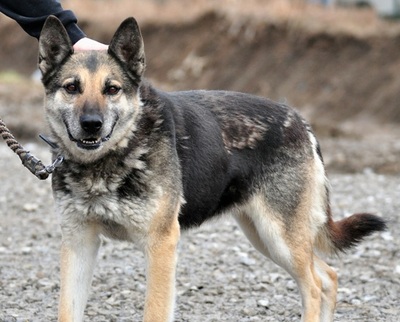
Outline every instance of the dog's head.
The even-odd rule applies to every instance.
[[[143,40],[138,26],[134,18],[129,18],[124,21],[117,30],[111,41],[108,51],[88,51],[75,53],[66,30],[58,19],[51,16],[47,20],[43,28],[39,41],[39,67],[42,73],[42,79],[46,93],[46,115],[53,137],[60,146],[69,157],[85,163],[97,160],[112,150],[124,147],[135,129],[135,125],[141,110],[141,103],[139,93],[139,87],[145,67],[145,58]]]

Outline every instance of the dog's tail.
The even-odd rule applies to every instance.
[[[328,207],[328,220],[323,230],[317,238],[316,247],[324,252],[333,253],[343,252],[359,243],[363,238],[368,236],[377,231],[383,231],[387,228],[386,223],[383,219],[375,215],[364,213],[354,214],[336,222],[332,219],[330,207]]]

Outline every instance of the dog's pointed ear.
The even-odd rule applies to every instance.
[[[119,61],[134,80],[139,83],[145,69],[145,56],[143,39],[138,25],[136,21],[132,16],[123,21],[115,33],[109,45],[108,53]]]
[[[39,38],[39,68],[41,71],[44,79],[66,58],[74,52],[70,38],[60,20],[54,16],[49,16],[46,20]]]

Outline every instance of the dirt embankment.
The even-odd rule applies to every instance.
[[[379,149],[372,153],[377,157],[374,164],[364,164],[350,156],[337,156],[330,159],[336,167],[349,171],[359,170],[367,166],[383,172],[400,172],[400,147],[396,140],[399,134],[397,127],[400,122],[400,77],[397,73],[400,69],[400,35],[384,33],[384,35],[361,36],[349,33],[312,30],[284,22],[271,21],[259,18],[255,19],[248,15],[230,15],[217,10],[207,10],[196,18],[179,22],[152,22],[144,20],[141,24],[147,55],[147,77],[166,90],[194,89],[198,88],[235,90],[258,94],[296,106],[313,125],[319,136],[327,138],[346,137],[353,141],[340,149],[358,150],[357,143],[365,143],[363,150]],[[0,71],[12,69],[28,74],[34,71],[37,53],[37,42],[24,34],[14,22],[0,20],[0,37],[2,41],[0,53]],[[89,36],[104,42],[108,42],[121,18],[106,25],[94,16],[89,18],[82,13],[81,26]],[[12,89],[13,94],[5,84],[0,92],[3,101],[16,96],[20,99],[20,91]],[[380,140],[387,140],[391,146],[380,150]],[[338,147],[337,141],[327,142],[328,149]],[[382,161],[379,155],[390,153],[389,161]],[[356,156],[362,159],[365,153],[361,152]],[[369,138],[372,132],[375,136],[371,142]]]
[[[400,68],[400,36],[390,36],[361,38],[353,35],[308,32],[302,28],[258,20],[253,20],[249,17],[233,18],[218,12],[208,12],[193,21],[183,23],[149,24],[142,24],[148,61],[147,76],[171,89],[205,88],[238,90],[267,96],[277,100],[285,100],[301,109],[306,109],[316,118],[328,121],[345,121],[353,117],[361,118],[370,117],[383,122],[400,122],[400,76],[398,72]],[[11,69],[26,73],[32,71],[35,65],[37,46],[36,41],[26,37],[16,24],[3,22],[0,26],[0,35],[2,42],[0,57],[0,70]],[[98,26],[95,21],[83,21],[82,24],[91,37],[108,42],[115,29]]]
[[[348,35],[331,35],[326,33],[308,34],[303,31],[267,23],[253,23],[249,20],[233,21],[214,13],[208,13],[186,27],[172,25],[160,27],[146,25],[144,31],[148,55],[148,75],[176,89],[199,88],[228,89],[260,94],[278,100],[284,100],[310,113],[312,119],[321,122],[345,122],[350,119],[369,117],[381,122],[400,122],[400,77],[398,73],[400,65],[400,37],[359,39]]]

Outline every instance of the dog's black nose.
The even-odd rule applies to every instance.
[[[101,130],[103,123],[103,117],[97,114],[85,114],[80,117],[80,122],[82,129],[88,133],[89,134],[95,134]]]

